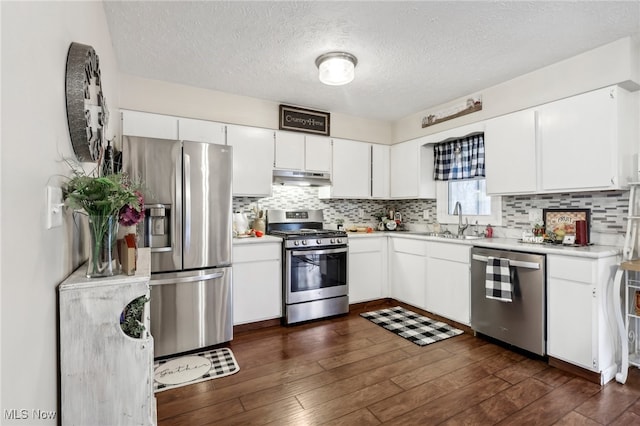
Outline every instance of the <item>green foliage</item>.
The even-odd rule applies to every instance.
[[[128,178],[127,176],[121,173],[113,174],[97,177],[88,176],[80,168],[74,168],[72,177],[63,188],[64,196],[71,208],[84,210],[89,216],[110,216],[117,215],[120,210],[126,205],[130,205],[138,210],[141,208],[138,195],[136,193],[137,188]]]
[[[150,299],[144,296],[140,296],[126,306],[121,319],[121,327],[125,334],[134,338],[141,338],[145,330],[144,324],[142,323],[144,307],[145,303]]]

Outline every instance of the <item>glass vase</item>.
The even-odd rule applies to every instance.
[[[89,259],[88,263],[86,276],[89,278],[95,278],[112,276],[119,273],[119,267],[117,255],[117,244],[118,220],[117,216],[97,216],[89,215],[90,245]]]

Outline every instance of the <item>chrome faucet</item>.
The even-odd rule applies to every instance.
[[[468,219],[469,218],[465,218],[466,223],[463,227],[462,222],[462,210],[461,205],[459,201],[457,201],[455,205],[453,214],[458,216],[459,221],[458,226],[458,236],[462,236],[464,232],[468,227],[469,226]]]

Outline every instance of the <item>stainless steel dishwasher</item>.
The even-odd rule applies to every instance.
[[[491,337],[538,355],[546,355],[546,257],[542,254],[528,253],[505,250],[500,250],[474,247],[472,251],[471,270],[471,326],[475,332]],[[489,257],[509,259],[510,278],[513,285],[512,302],[506,302],[485,297],[487,261]]]

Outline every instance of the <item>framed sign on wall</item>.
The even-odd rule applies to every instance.
[[[330,113],[326,112],[316,111],[297,107],[284,105],[280,105],[279,112],[280,117],[279,122],[279,130],[288,130],[311,133],[326,136],[330,136]]]

